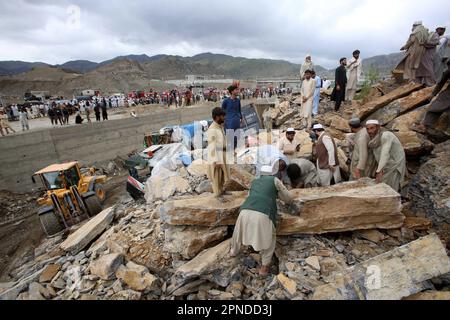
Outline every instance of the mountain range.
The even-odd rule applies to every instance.
[[[81,73],[85,73],[113,63],[122,60],[130,60],[142,64],[144,68],[151,72],[153,78],[182,78],[189,73],[195,74],[220,75],[227,77],[245,78],[264,77],[291,76],[296,75],[301,65],[281,60],[259,59],[249,59],[241,57],[233,57],[228,55],[207,53],[203,53],[192,57],[186,57],[166,55],[161,55],[149,56],[144,54],[140,55],[136,55],[120,56],[110,60],[104,61],[99,63],[86,60],[78,60],[70,61],[60,65],[54,65],[57,67]],[[29,71],[36,67],[51,65],[40,62],[6,61],[0,61],[0,76],[11,76]],[[317,71],[320,72],[327,70],[317,65]]]
[[[205,53],[190,57],[163,55],[150,56],[144,55],[136,55],[122,56],[99,63],[84,60],[70,61],[60,65],[51,65],[39,62],[5,61],[0,63],[0,92],[3,96],[22,97],[25,92],[32,91],[49,91],[54,95],[71,96],[76,92],[85,89],[99,89],[105,93],[128,92],[132,90],[145,90],[152,86],[158,90],[166,90],[169,85],[163,81],[175,79],[183,79],[187,74],[216,75],[229,78],[253,81],[257,78],[290,77],[297,77],[301,65],[281,60],[257,59],[251,59],[220,54]],[[387,75],[401,59],[402,53],[374,57],[363,60],[363,70],[375,69],[382,75]],[[320,66],[315,67],[319,75],[334,78],[334,70],[328,70]]]

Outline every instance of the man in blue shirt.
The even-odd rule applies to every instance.
[[[233,85],[229,87],[228,86],[228,90],[231,96],[231,97],[224,100],[222,104],[222,109],[226,112],[225,127],[225,133],[227,133],[227,130],[236,130],[240,129],[243,118],[241,110],[241,103],[238,97],[239,93],[239,89],[237,85]],[[234,139],[234,147],[237,148],[237,136]]]
[[[317,75],[315,71],[313,69],[312,74],[312,78],[316,80],[316,88],[314,93],[313,106],[313,116],[315,117],[318,115],[319,111],[320,91],[322,86],[322,82],[321,78]]]

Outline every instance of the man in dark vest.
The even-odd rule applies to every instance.
[[[341,182],[340,170],[336,144],[334,139],[327,133],[326,133],[324,128],[321,124],[317,124],[312,128],[318,138],[317,142],[315,143],[315,147],[314,151],[317,158],[317,166],[318,180],[320,185],[324,187],[326,186],[330,186],[333,178],[335,183],[336,184]]]
[[[262,260],[262,266],[259,272],[261,276],[268,276],[269,270],[276,244],[277,207],[277,197],[290,205],[293,201],[293,196],[287,189],[279,179],[275,177],[278,171],[277,165],[274,166],[263,166],[261,169],[261,177],[257,178],[252,184],[248,197],[240,209],[240,214],[236,224],[233,236],[230,254],[233,257],[237,255],[240,249],[241,245],[252,246],[254,250],[260,252]]]

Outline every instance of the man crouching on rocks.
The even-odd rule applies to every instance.
[[[234,258],[239,252],[241,245],[252,246],[254,250],[260,252],[262,260],[262,265],[259,274],[264,277],[269,274],[269,268],[276,245],[277,205],[277,197],[288,204],[292,204],[294,197],[287,189],[279,179],[274,176],[279,172],[276,164],[274,167],[264,165],[261,169],[261,177],[256,179],[252,184],[248,197],[240,209],[240,214],[237,221],[233,236],[230,254]]]

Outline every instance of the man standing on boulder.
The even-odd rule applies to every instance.
[[[406,171],[406,159],[404,150],[402,145],[398,138],[391,132],[382,129],[378,120],[368,120],[366,124],[367,131],[371,139],[368,146],[372,152],[378,165],[376,172],[376,179],[377,183],[384,183],[390,186],[399,193]]]
[[[224,110],[218,107],[212,110],[212,117],[214,121],[211,125],[207,132],[208,142],[208,168],[207,173],[208,179],[212,182],[213,192],[216,197],[221,197],[224,193],[224,186],[229,179],[230,175],[230,171],[229,167],[226,163],[226,155],[227,151],[226,146],[226,138],[223,126],[226,114]]]
[[[331,98],[332,101],[335,101],[335,111],[339,111],[341,105],[343,101],[345,101],[346,90],[347,82],[346,68],[347,62],[346,58],[341,58],[340,61],[340,66],[336,69],[335,76],[335,87],[332,93]]]
[[[353,56],[349,63],[347,67],[348,73],[347,93],[346,94],[347,100],[350,101],[354,100],[354,99],[357,89],[358,82],[361,76],[362,70],[362,65],[360,57],[360,52],[361,51],[357,50],[353,52]]]
[[[441,91],[444,87],[450,80],[450,57],[447,61],[447,70],[443,74],[440,81],[434,90],[430,99],[436,96],[438,97],[431,103],[431,106],[427,112],[424,120],[422,124],[416,128],[412,129],[421,133],[426,134],[429,129],[434,127],[442,114],[450,109],[450,84],[442,91]]]
[[[238,97],[239,93],[239,88],[237,84],[233,84],[232,86],[228,87],[228,92],[230,93],[231,97],[224,100],[222,104],[222,109],[226,112],[225,126],[225,130],[232,130],[234,131],[240,129],[243,117],[241,110],[241,103]],[[238,147],[237,146],[237,138],[234,139],[234,148]]]
[[[262,266],[258,274],[264,277],[269,274],[269,269],[276,246],[277,204],[277,197],[288,204],[292,203],[294,198],[279,179],[275,177],[277,170],[271,166],[264,166],[261,170],[262,176],[253,181],[248,197],[240,209],[240,212],[233,235],[230,256],[235,257],[239,252],[241,245],[248,246],[252,246],[254,250],[260,252]]]

